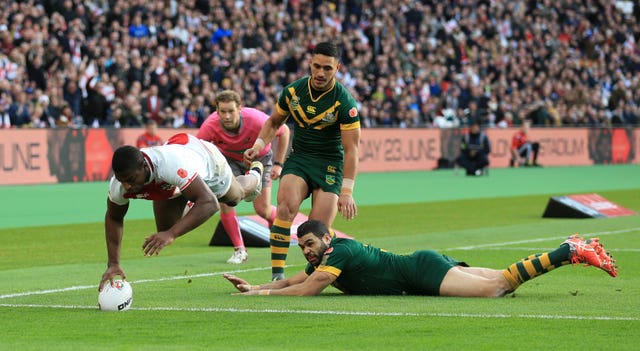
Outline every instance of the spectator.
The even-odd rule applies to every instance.
[[[147,121],[145,128],[145,132],[138,137],[135,145],[139,148],[149,147],[161,145],[163,142],[162,138],[157,134],[158,126],[157,122],[152,119]]]
[[[471,176],[480,176],[487,173],[487,169],[489,165],[489,156],[491,149],[489,138],[480,128],[480,123],[477,121],[473,121],[469,127],[468,132],[462,137],[460,147],[460,153],[455,162],[466,170],[466,175]]]
[[[156,122],[156,125],[162,125],[164,124],[162,111],[164,103],[162,99],[158,95],[158,86],[154,84],[151,84],[147,96],[143,98],[140,102],[145,120],[152,120]]]
[[[297,43],[319,42],[338,33],[344,63],[338,77],[354,95],[363,110],[387,109],[401,111],[402,116],[376,119],[376,112],[363,117],[362,126],[381,127],[431,127],[443,108],[452,108],[460,119],[473,100],[487,126],[500,125],[506,112],[512,113],[514,124],[525,118],[534,119],[534,125],[605,126],[611,122],[621,125],[638,124],[633,107],[640,104],[639,60],[637,46],[639,4],[629,11],[606,0],[594,0],[585,5],[578,1],[489,2],[477,0],[447,4],[413,1],[399,7],[392,3],[357,1],[343,7],[316,1],[303,8],[298,2],[259,2],[248,0],[243,7],[232,2],[221,2],[215,8],[203,5],[204,1],[175,2],[149,1],[61,1],[55,6],[41,6],[39,2],[9,0],[0,16],[0,81],[9,80],[16,89],[11,89],[12,100],[17,100],[17,93],[30,87],[45,90],[53,102],[54,96],[49,91],[57,74],[84,90],[85,62],[96,61],[91,76],[108,74],[120,98],[131,92],[135,82],[141,85],[137,98],[146,94],[152,84],[158,84],[159,95],[167,105],[176,98],[194,100],[199,96],[229,88],[240,92],[244,102],[271,112],[281,87],[304,73],[310,49]],[[417,121],[408,122],[402,101],[415,101],[414,111],[418,111]],[[67,95],[65,82],[64,98],[77,116],[84,112]],[[210,85],[206,86],[201,74],[207,75]],[[124,80],[126,92],[116,83]]]
[[[517,165],[528,166],[540,166],[537,160],[540,144],[537,142],[533,142],[528,139],[528,134],[531,124],[531,120],[524,120],[519,130],[513,136],[510,149],[512,157],[510,161],[510,166],[513,167]]]

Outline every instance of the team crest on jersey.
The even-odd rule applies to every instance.
[[[328,165],[326,171],[329,173],[336,173],[336,167],[331,165]]]
[[[300,105],[300,101],[299,97],[295,96],[293,96],[291,100],[291,101],[290,105],[292,109],[298,109]]]
[[[333,123],[337,120],[337,116],[333,113],[329,112],[330,113],[326,113],[326,114],[322,119],[323,122],[329,123]]]
[[[332,185],[335,184],[336,180],[334,175],[325,175],[325,181],[328,185]]]
[[[188,172],[182,168],[180,168],[179,170],[178,168],[177,175],[181,178],[186,178],[188,176]]]
[[[357,111],[356,107],[352,107],[349,111],[348,113],[350,117],[354,118],[355,117],[358,115],[358,111]]]

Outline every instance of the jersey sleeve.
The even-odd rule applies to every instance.
[[[339,106],[340,126],[340,130],[352,130],[360,128],[360,120],[359,113],[355,99],[350,95],[345,87],[342,96],[340,100],[342,104]]]
[[[121,183],[112,175],[109,186],[108,199],[114,203],[121,206],[129,203],[129,199],[124,198],[125,190]]]
[[[288,105],[289,105],[289,100],[291,99],[291,95],[288,92],[289,86],[286,86],[281,92],[278,99],[276,106],[276,111],[280,114],[284,116],[288,116],[290,113]]]
[[[353,261],[354,254],[348,246],[339,244],[329,248],[325,253],[323,258],[323,262],[316,268],[316,271],[326,272],[335,276],[338,277],[346,267],[347,267],[349,263]]]

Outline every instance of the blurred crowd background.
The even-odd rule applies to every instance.
[[[152,118],[162,127],[198,127],[214,109],[214,98],[223,88],[240,91],[246,105],[271,113],[281,87],[307,74],[311,48],[319,41],[334,40],[342,48],[342,64],[337,77],[359,101],[363,127],[438,128],[465,126],[475,119],[488,128],[518,126],[523,119],[531,119],[535,126],[589,126],[636,125],[640,122],[640,5],[631,1],[600,0],[486,1],[478,0],[424,1],[342,0],[326,1],[176,0],[96,0],[2,1],[0,16],[0,126],[5,128],[92,127],[139,127]]]

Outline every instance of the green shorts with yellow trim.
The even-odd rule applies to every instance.
[[[302,178],[307,184],[310,190],[307,198],[312,191],[319,188],[326,192],[329,192],[340,195],[343,178],[343,161],[331,160],[316,158],[312,158],[299,155],[292,152],[287,159],[284,165],[281,175],[292,174]]]

